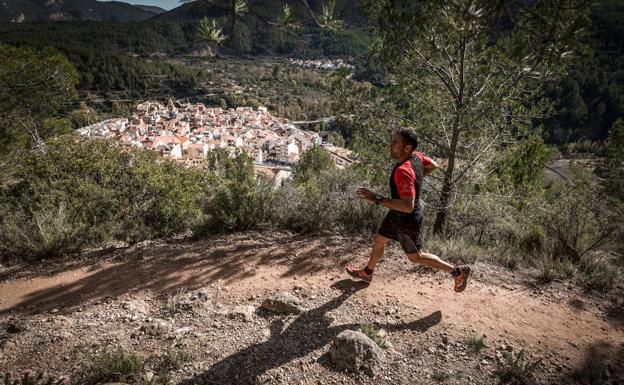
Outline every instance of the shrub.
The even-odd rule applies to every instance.
[[[116,240],[133,242],[154,237],[168,236],[185,230],[198,221],[201,213],[198,198],[202,190],[201,175],[198,171],[185,169],[171,161],[160,159],[152,151],[134,150],[122,151],[120,147],[105,141],[88,141],[68,136],[47,142],[47,152],[32,151],[13,158],[7,166],[6,178],[12,182],[0,191],[0,257],[37,258],[43,256],[52,256]]]
[[[468,241],[460,236],[445,238],[435,236],[427,240],[427,248],[431,249],[433,253],[442,257],[446,260],[456,263],[473,263],[478,260],[480,256],[486,255],[489,253],[477,245],[473,242]]]
[[[171,383],[171,371],[180,369],[184,363],[189,362],[192,358],[191,354],[183,351],[167,348],[166,352],[162,355],[153,357],[156,361],[155,366],[155,370],[158,376],[158,380],[157,383],[167,385]]]
[[[376,329],[372,325],[366,324],[360,324],[359,330],[368,337],[380,347],[385,349],[391,347],[390,343],[386,340],[386,336],[385,331]]]
[[[496,372],[502,384],[517,385],[527,385],[535,383],[535,377],[534,373],[536,369],[541,362],[541,358],[535,361],[526,361],[524,349],[516,353],[505,353],[502,360],[498,362],[498,367]]]
[[[141,374],[144,368],[144,361],[139,355],[132,353],[120,350],[115,352],[106,352],[94,358],[94,361],[87,377],[86,382],[90,383],[113,382],[122,382],[139,380]]]
[[[591,252],[602,249],[609,250],[621,235],[623,231],[623,222],[619,214],[605,197],[600,187],[591,175],[581,169],[576,169],[576,184],[564,183],[555,184],[547,192],[545,196],[545,203],[536,219],[544,224],[547,240],[555,257],[570,259],[573,263],[578,264],[583,256]]]
[[[354,196],[355,188],[362,183],[362,179],[358,172],[352,169],[342,170],[333,169],[311,175],[305,182],[298,183],[294,182],[285,185],[280,192],[282,205],[279,220],[283,227],[301,232],[338,231],[348,233],[371,233],[376,230],[384,215],[384,211],[374,205],[363,202]]]
[[[608,256],[597,254],[583,256],[579,264],[580,271],[578,276],[578,280],[583,287],[588,290],[606,291],[613,288],[618,279],[619,272],[614,263],[610,261]]]
[[[473,352],[478,353],[484,348],[486,347],[483,336],[479,336],[473,335],[467,339],[466,343],[467,345]]]
[[[187,292],[183,289],[179,289],[174,295],[169,295],[167,299],[165,308],[167,313],[172,316],[178,313],[180,313],[183,307],[182,300]]]
[[[263,225],[272,223],[277,196],[273,184],[265,178],[255,176],[251,159],[244,153],[240,152],[231,157],[227,151],[221,150],[211,151],[206,161],[206,185],[205,194],[201,197],[202,201],[203,221],[195,227],[195,233],[238,231],[258,228]]]

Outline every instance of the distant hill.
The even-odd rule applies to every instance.
[[[155,6],[147,5],[139,5],[135,4],[134,7],[136,7],[148,12],[150,12],[156,15],[166,12],[168,11],[166,9]]]
[[[311,25],[312,22],[307,11],[300,0],[248,0],[250,12],[245,17],[263,21],[274,20],[281,15],[284,4],[288,4],[292,9],[298,20],[305,24]],[[187,3],[157,16],[157,19],[173,21],[185,21],[196,20],[206,16],[212,18],[222,18],[228,15],[227,8],[214,4],[219,2],[200,1]],[[361,10],[358,0],[336,0],[336,6],[335,13],[348,27],[357,29],[365,28],[367,24],[367,20]],[[317,13],[321,13],[323,0],[307,0],[311,7]],[[226,4],[225,0],[220,2]]]
[[[157,7],[139,6],[134,6],[126,3],[114,1],[108,2],[99,2],[95,0],[1,0],[0,5],[0,22],[60,21],[90,20],[97,21],[138,21],[147,20],[165,11]]]

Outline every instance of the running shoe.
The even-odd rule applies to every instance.
[[[371,282],[373,274],[371,273],[372,274],[367,273],[364,269],[359,269],[352,266],[347,266],[346,268],[346,272],[351,276],[357,279],[359,279],[367,282]]]
[[[455,269],[453,273],[454,283],[454,292],[463,292],[466,287],[468,283],[469,278],[471,274],[471,270],[469,266],[465,265],[458,265]]]

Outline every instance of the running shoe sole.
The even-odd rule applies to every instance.
[[[469,266],[466,266],[462,267],[462,272],[463,278],[462,282],[459,287],[454,291],[459,292],[460,292],[464,291],[468,283],[471,273],[471,269]]]

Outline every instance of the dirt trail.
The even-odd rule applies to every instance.
[[[207,240],[144,244],[124,249],[93,253],[77,259],[66,259],[34,270],[27,268],[0,271],[0,320],[37,314],[59,313],[68,314],[87,305],[129,294],[153,293],[166,295],[182,288],[188,290],[215,284],[222,285],[226,290],[222,301],[239,303],[255,295],[262,295],[295,288],[309,292],[322,291],[336,281],[347,278],[343,271],[345,265],[355,260],[364,263],[368,249],[365,241],[335,236],[321,238],[304,237],[287,234],[252,233],[220,237]],[[394,246],[388,252],[369,287],[354,294],[352,299],[363,311],[409,320],[418,316],[440,312],[442,316],[438,329],[458,340],[471,335],[484,335],[491,344],[506,344],[525,349],[542,357],[550,357],[573,367],[579,364],[595,346],[607,346],[615,355],[624,340],[624,321],[617,309],[603,299],[587,296],[571,286],[563,283],[540,287],[531,284],[529,279],[483,263],[475,263],[473,278],[465,293],[455,294],[452,289],[452,282],[443,274],[412,266]],[[356,323],[358,314],[353,314]]]

